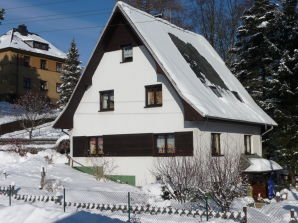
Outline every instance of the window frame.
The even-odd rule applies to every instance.
[[[40,91],[44,92],[47,91],[48,91],[48,85],[47,81],[41,80],[40,81]]]
[[[30,56],[25,55],[23,58],[23,66],[26,67],[30,67]],[[26,60],[27,58],[28,60],[29,61]],[[25,60],[25,58],[26,58],[26,59]]]
[[[110,97],[113,96],[114,98],[114,90],[106,90],[104,91],[99,91],[99,101],[100,107],[99,111],[101,112],[110,111],[114,111],[115,109],[115,102],[113,99],[113,108],[110,107],[112,99],[111,101]],[[108,94],[108,108],[103,108],[103,102],[102,98],[104,97],[101,97],[105,94]]]
[[[252,135],[244,135],[244,152],[246,155],[250,155],[253,154],[252,145]],[[248,151],[247,144],[247,139],[248,138],[249,145],[249,149]]]
[[[40,69],[45,70],[47,70],[47,60],[44,59],[40,59]],[[44,61],[44,65],[43,67],[43,63]]]
[[[59,72],[60,73],[62,72],[62,63],[59,62],[56,62],[56,72]],[[59,67],[59,70],[58,67]],[[60,65],[58,66],[58,65]],[[60,67],[59,67],[60,66]]]
[[[61,88],[60,90],[62,83],[56,83],[56,93],[61,93]]]
[[[177,152],[176,141],[175,133],[161,133],[157,134],[154,134],[154,152],[155,156],[176,156]],[[160,153],[158,148],[157,141],[157,140],[159,136],[163,136],[165,141],[165,151],[164,153]],[[174,140],[174,152],[169,152],[168,141],[169,136],[173,136]]]
[[[212,157],[215,157],[224,156],[221,149],[221,142],[220,138],[221,134],[219,133],[211,133],[211,153]],[[219,149],[218,147],[219,152],[217,152],[217,149],[215,145],[216,145],[216,141],[214,140],[218,135],[219,140],[218,138],[219,144]]]
[[[162,88],[162,84],[156,84],[154,85],[146,85],[145,88],[145,108],[160,107],[163,105],[163,97]],[[154,104],[148,104],[148,94],[150,90],[154,89],[152,90],[154,90]],[[157,93],[159,90],[160,88],[161,94],[161,103],[159,104],[157,104]]]
[[[24,77],[23,80],[23,88],[26,89],[31,89],[31,78]],[[27,84],[28,83],[30,84]]]
[[[102,141],[103,142],[103,136],[89,136],[88,139],[88,156],[95,157],[101,157],[105,155],[104,152],[104,148],[103,148],[102,149],[102,153],[99,153],[98,142],[99,142],[99,138],[102,138]],[[91,154],[91,149],[90,147],[91,139],[95,139],[95,148],[96,154]],[[102,144],[102,148],[103,146],[103,144],[103,143]]]
[[[121,63],[123,63],[132,62],[133,60],[133,45],[131,44],[125,44],[127,45],[122,45],[120,46],[122,53],[122,59]],[[132,56],[130,57],[125,57],[124,53],[124,49],[127,47],[130,47],[132,52]]]

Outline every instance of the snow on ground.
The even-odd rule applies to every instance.
[[[110,181],[97,181],[93,176],[77,171],[65,164],[67,161],[66,157],[52,150],[46,150],[33,155],[32,153],[22,157],[16,153],[0,151],[0,186],[6,186],[15,183],[15,187],[19,194],[46,195],[58,196],[62,191],[62,186],[66,188],[66,202],[98,203],[111,204],[127,204],[127,196],[130,191],[132,200],[132,205],[139,204],[150,204],[154,206],[164,206],[173,205],[174,202],[164,201],[160,198],[161,192],[161,185],[157,183],[147,185],[142,188],[135,187]],[[26,203],[21,200],[12,200],[13,206],[8,208],[8,197],[0,195],[0,219],[8,223],[27,223],[31,222],[38,223],[40,222],[51,223],[102,222],[115,223],[127,222],[127,214],[122,212],[96,211],[85,212],[73,207],[66,207],[67,213],[63,213],[62,206],[58,205],[53,202],[43,203],[45,202]],[[298,192],[294,190],[287,191],[289,199],[281,202],[273,202],[259,209],[248,207],[248,218],[250,223],[289,223],[290,211],[293,207],[298,213]],[[140,222],[145,223],[163,222],[167,223],[180,222],[194,223],[195,222],[204,222],[200,218],[172,215],[161,215],[138,214],[134,217]],[[236,199],[233,203],[233,209],[238,211],[248,204],[252,202],[252,198],[247,197]],[[46,183],[53,192],[49,192],[44,190],[39,190],[41,170],[45,166],[46,174]],[[212,219],[208,222],[217,223],[232,223],[232,220],[218,219]],[[6,179],[3,172],[7,174]]]
[[[22,204],[9,207],[0,207],[0,216],[1,222],[10,223],[73,223],[122,223],[127,222],[127,214],[123,214],[107,212],[99,213],[90,212],[82,211],[67,213],[63,213],[63,210],[53,209],[47,209],[41,208],[28,204]],[[185,217],[174,216],[160,215],[144,215],[135,217],[134,215],[131,216],[137,220],[136,222],[149,223],[159,223],[157,222],[170,223],[180,222],[187,223],[206,223],[208,221]],[[236,223],[232,220],[218,219],[210,219],[208,223]]]
[[[52,127],[53,123],[54,122],[49,122],[47,123],[46,123],[36,127],[36,128],[33,132],[33,138],[53,138],[57,139],[64,135],[66,135],[59,129],[55,129]],[[0,137],[1,138],[29,138],[29,135],[27,131],[25,130],[19,130],[21,131],[17,131],[10,133],[5,134]]]

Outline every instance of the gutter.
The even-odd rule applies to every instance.
[[[272,125],[270,128],[260,135],[262,136],[262,137],[266,134],[273,130],[274,127]],[[264,126],[267,127],[267,125]]]

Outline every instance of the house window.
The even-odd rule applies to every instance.
[[[48,90],[47,86],[47,82],[42,80],[40,80],[40,91],[47,91]]]
[[[215,86],[209,86],[210,88],[216,96],[221,97],[222,97],[222,96],[219,91]]]
[[[222,154],[221,155],[220,140],[220,134],[218,133],[211,133],[211,148],[212,156],[221,156]]]
[[[100,111],[113,111],[114,109],[114,91],[112,90],[108,90],[110,91],[100,91]]]
[[[103,137],[101,136],[97,137],[90,137],[89,140],[89,155],[91,156],[102,155],[104,154],[103,149]]]
[[[61,83],[56,83],[56,92],[59,93],[61,92]]]
[[[133,61],[133,49],[132,45],[126,45],[121,47],[122,49],[122,62],[129,62]]]
[[[158,156],[159,155],[175,154],[176,151],[175,146],[175,139],[174,134],[160,134],[155,136],[155,143]]]
[[[24,78],[23,81],[23,88],[26,89],[31,89],[31,79],[29,78]]]
[[[47,62],[46,64],[47,61],[43,59],[41,59],[40,62],[40,69],[47,69],[47,66],[46,68]]]
[[[62,63],[58,63],[57,61],[56,66],[56,70],[57,72],[61,72],[62,70]]]
[[[245,154],[252,154],[251,139],[251,135],[244,135],[244,142]]]
[[[159,85],[155,85],[145,86],[146,90],[146,96],[145,101],[146,99],[146,106],[144,107],[155,107],[162,106],[162,86],[160,83]]]
[[[237,94],[239,93],[235,91],[231,91],[236,98],[241,102],[243,102],[243,101],[239,94]]]
[[[30,67],[30,57],[28,56],[24,56],[23,61],[23,66],[28,67]]]
[[[35,41],[33,43],[33,47],[36,48],[44,50],[48,50],[49,49],[49,45],[48,44]]]

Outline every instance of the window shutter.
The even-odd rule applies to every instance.
[[[104,154],[107,156],[152,156],[153,154],[153,134],[149,134],[145,133],[147,134],[134,134],[112,135],[104,135],[103,138],[103,142]]]
[[[193,132],[175,132],[175,139],[176,155],[179,156],[192,156],[193,154]]]
[[[84,136],[80,136],[78,137],[73,137],[73,157],[84,157],[88,156],[88,138]]]

